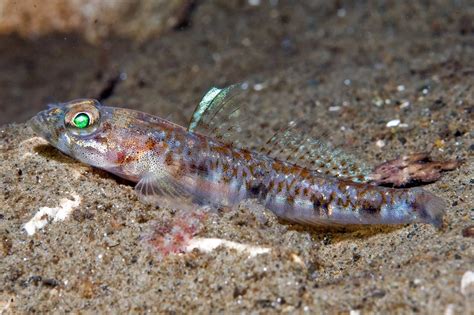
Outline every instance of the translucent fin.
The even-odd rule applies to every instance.
[[[135,187],[136,192],[142,202],[162,207],[169,207],[174,209],[178,208],[187,210],[192,207],[194,200],[195,202],[194,196],[187,188],[175,179],[170,174],[164,173],[157,174],[153,173],[148,173],[139,181]]]
[[[438,228],[442,227],[443,223],[443,217],[445,213],[447,206],[445,201],[441,198],[431,193],[420,188],[414,188],[411,190],[415,197],[415,201],[413,206],[415,210],[419,213],[419,221],[424,223],[428,223]]]
[[[242,84],[236,84],[223,89],[213,88],[207,92],[195,110],[188,128],[189,131],[197,132],[241,148],[254,149],[273,158],[308,168],[330,176],[339,177],[361,182],[368,181],[371,170],[361,161],[339,149],[332,148],[320,140],[312,138],[305,126],[312,126],[311,121],[307,120],[293,121],[276,131],[268,130],[273,135],[266,141],[258,143],[251,133],[246,132],[244,124],[251,119],[255,122],[255,115],[262,115],[262,113],[256,113],[258,106],[249,106],[255,102],[256,98],[250,89],[244,89]]]
[[[314,139],[307,136],[307,132],[304,128],[305,123],[303,121],[297,122],[291,121],[286,129],[281,130],[273,135],[262,149],[261,152],[266,154],[274,158],[286,161],[321,173],[330,176],[347,179],[357,182],[366,182],[370,180],[371,170],[364,162],[347,153],[343,152],[341,149],[332,147],[318,139]]]
[[[218,103],[222,104],[222,102],[218,101],[225,97],[232,88],[232,86],[222,89],[217,88],[213,87],[204,95],[201,101],[193,113],[191,121],[188,128],[189,131],[194,131],[198,126],[205,113],[208,114],[214,109],[210,108]]]
[[[248,109],[248,99],[246,99],[247,92],[242,84],[235,84],[228,87],[221,89],[214,87],[207,92],[195,110],[189,123],[188,130],[192,132],[196,132],[219,140],[226,143],[230,143],[234,145],[240,145],[242,140],[241,129],[242,124],[250,117]]]

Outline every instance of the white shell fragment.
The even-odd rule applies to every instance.
[[[393,119],[395,120],[392,120],[388,122],[387,121],[386,127],[396,127],[401,124],[399,123],[402,122],[398,119]]]
[[[217,248],[221,246],[233,249],[238,252],[247,254],[251,257],[262,254],[268,253],[272,250],[269,248],[263,247],[244,244],[217,238],[195,238],[190,240],[186,248],[186,251],[189,252],[195,249],[200,250],[204,252],[211,252]]]
[[[60,200],[60,206],[52,208],[48,207],[41,207],[30,221],[23,225],[23,227],[26,231],[29,236],[31,236],[35,234],[37,230],[42,229],[48,222],[50,219],[54,222],[63,221],[69,217],[73,210],[79,206],[81,202],[81,198],[77,194],[73,193],[72,196],[73,200],[68,199],[64,198]]]
[[[379,139],[379,140],[376,141],[376,146],[380,148],[384,147],[386,144],[384,140]]]
[[[473,293],[474,291],[474,272],[470,271],[466,271],[468,272],[465,272],[461,280],[461,293],[465,296],[467,296],[471,289]]]

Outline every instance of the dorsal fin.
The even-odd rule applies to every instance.
[[[248,117],[248,113],[245,113],[245,110],[248,106],[248,101],[244,97],[246,90],[242,84],[235,84],[222,89],[214,87],[207,92],[195,110],[188,127],[188,131],[196,132],[219,140],[223,142],[239,146],[241,138],[239,134],[241,125]]]
[[[309,120],[304,121],[292,121],[281,128],[276,132],[269,130],[272,135],[265,141],[258,145],[257,150],[276,159],[289,162],[327,175],[349,179],[355,181],[365,182],[369,180],[370,169],[361,161],[337,148],[332,148],[318,138],[312,138],[304,128]],[[222,89],[214,87],[207,92],[195,110],[188,128],[189,131],[196,132],[211,137],[240,148],[251,149],[255,141],[250,141],[247,133],[241,131],[246,129],[243,125],[251,119],[255,112],[252,108],[253,97],[249,88],[245,89],[242,84],[236,84]]]
[[[312,138],[303,127],[304,123],[301,121],[291,121],[286,128],[274,134],[259,151],[276,159],[287,161],[294,164],[299,165],[326,175],[351,180],[357,182],[366,182],[370,181],[371,170],[364,162],[345,152],[339,148],[332,147],[317,138]]]

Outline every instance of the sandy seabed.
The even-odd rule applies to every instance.
[[[368,314],[373,313],[470,314],[474,312],[473,180],[474,42],[473,9],[464,2],[433,1],[430,5],[389,1],[334,5],[316,1],[310,4],[290,5],[281,0],[276,7],[264,2],[258,6],[230,4],[226,1],[204,1],[195,7],[188,27],[172,31],[161,37],[138,45],[113,37],[99,46],[92,46],[75,36],[53,35],[29,41],[12,36],[0,38],[0,125],[0,313],[62,312],[119,313],[278,313]],[[462,158],[466,163],[425,188],[447,200],[444,229],[421,224],[336,231],[317,230],[280,221],[253,202],[242,203],[236,210],[209,214],[186,253],[162,256],[144,240],[157,227],[173,222],[177,212],[143,205],[137,200],[131,184],[67,158],[33,134],[25,121],[50,102],[86,97],[101,97],[105,104],[139,109],[185,124],[205,91],[212,86],[223,86],[236,82],[247,82],[260,96],[249,105],[277,114],[278,120],[290,120],[303,115],[311,122],[308,129],[326,129],[326,141],[343,144],[371,166],[404,153],[429,151],[438,159]],[[261,117],[247,124],[255,140],[266,136],[261,123],[276,125],[271,118]],[[194,240],[208,239],[205,248]]]

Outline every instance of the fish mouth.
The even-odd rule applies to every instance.
[[[28,121],[28,124],[37,135],[42,137],[47,138],[48,133],[49,133],[46,127],[46,120],[45,118],[46,114],[44,110],[33,117]]]
[[[44,130],[43,124],[44,120],[45,119],[41,116],[45,116],[44,115],[42,111],[31,118],[28,122],[28,124],[31,128],[37,135],[42,135]]]

